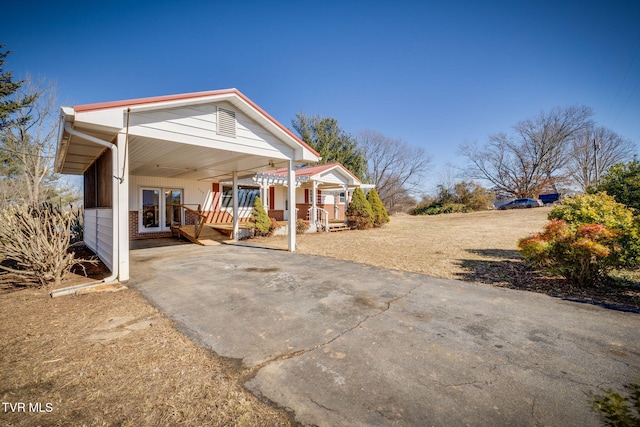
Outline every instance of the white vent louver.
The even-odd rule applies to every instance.
[[[235,113],[234,111],[218,108],[218,121],[217,130],[218,134],[226,136],[235,137],[236,135],[236,126]]]

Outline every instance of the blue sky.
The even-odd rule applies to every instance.
[[[496,2],[426,1],[364,2],[336,1],[309,2],[125,1],[14,2],[2,7],[6,15],[0,28],[0,44],[13,51],[5,67],[19,77],[27,73],[57,81],[61,103],[69,105],[235,87],[289,128],[296,112],[336,117],[344,129],[354,135],[364,129],[373,129],[424,148],[432,157],[432,174],[424,190],[429,192],[447,162],[462,166],[465,160],[456,153],[461,142],[485,141],[489,134],[509,130],[517,122],[558,106],[581,104],[593,107],[595,121],[640,144],[640,1],[513,1]]]

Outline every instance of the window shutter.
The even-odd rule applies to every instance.
[[[218,108],[217,134],[232,137],[236,137],[236,120],[234,111],[228,110],[222,108]]]

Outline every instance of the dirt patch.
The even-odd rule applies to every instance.
[[[518,240],[540,231],[546,222],[550,207],[522,210],[500,211],[488,211],[465,214],[453,214],[430,216],[395,215],[389,223],[378,229],[337,233],[318,233],[299,235],[297,239],[297,251],[301,253],[332,257],[385,268],[421,273],[436,277],[463,280],[480,284],[545,293],[552,296],[572,299],[600,304],[640,309],[640,273],[627,272],[626,280],[616,280],[606,285],[592,287],[587,289],[574,287],[562,279],[550,277],[541,272],[533,270],[523,262],[517,250]],[[258,238],[247,241],[262,246],[287,249],[287,236],[267,238]]]
[[[171,321],[152,307],[135,291],[127,289],[117,292],[95,293],[51,299],[47,290],[25,289],[0,295],[0,353],[0,394],[2,401],[14,405],[0,412],[0,425],[194,425],[290,425],[288,415],[258,400],[241,386],[243,372],[238,372],[233,361],[226,361],[197,346],[176,329]]]

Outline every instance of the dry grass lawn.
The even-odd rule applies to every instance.
[[[421,273],[435,277],[457,279],[483,284],[545,293],[549,295],[595,303],[635,309],[640,309],[640,272],[619,272],[618,276],[625,277],[615,286],[596,286],[587,289],[574,287],[561,279],[546,276],[543,272],[533,271],[525,265],[517,251],[517,244],[520,239],[540,231],[547,222],[547,217],[552,207],[502,211],[498,210],[469,213],[426,216],[394,215],[390,223],[374,230],[307,234],[298,236],[297,249],[301,253],[332,257],[385,268]],[[251,239],[250,243],[283,249],[287,248],[287,237]]]
[[[380,228],[370,230],[298,235],[297,250],[301,253],[332,257],[392,269],[422,273],[435,277],[459,279],[467,276],[468,270],[465,266],[469,261],[519,258],[516,250],[518,240],[542,229],[550,208],[523,210],[487,211],[464,214],[453,214],[430,216],[412,216],[404,214],[395,215],[389,223]],[[272,237],[251,240],[262,245],[287,249],[287,237]]]
[[[47,290],[23,289],[0,294],[0,394],[4,403],[25,404],[24,411],[14,412],[5,404],[0,410],[0,425],[123,425],[224,425],[255,426],[290,425],[289,414],[258,400],[241,386],[252,372],[242,371],[238,364],[218,357],[193,343],[177,330],[170,320],[153,308],[136,291],[124,290],[113,293],[96,293],[50,299]],[[400,215],[380,229],[304,235],[298,237],[298,250],[302,253],[334,257],[387,268],[423,273],[437,277],[462,279],[495,286],[506,286],[545,292],[550,294],[640,307],[640,288],[636,283],[613,292],[609,289],[586,293],[566,286],[560,281],[531,273],[525,268],[516,251],[517,240],[539,230],[546,221],[548,208],[514,211],[496,211],[423,217]],[[275,237],[251,240],[251,244],[286,248],[286,238]]]
[[[26,290],[0,295],[0,355],[0,394],[2,401],[14,404],[24,403],[27,411],[13,412],[7,407],[0,408],[0,425],[117,426],[170,425],[203,426],[261,426],[290,425],[288,414],[259,401],[242,387],[244,372],[238,370],[235,364],[217,357],[207,350],[197,346],[176,329],[170,320],[155,310],[136,292],[128,289],[113,293],[96,293],[51,299],[45,290]]]

